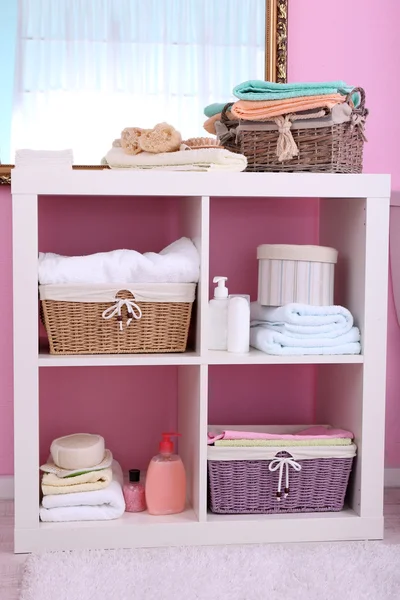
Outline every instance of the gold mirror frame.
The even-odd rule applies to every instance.
[[[266,6],[265,12],[266,16],[265,55],[265,79],[272,82],[285,83],[287,79],[287,66],[288,18],[288,0],[265,0]],[[13,165],[0,165],[0,185],[10,185],[11,181],[11,171]],[[98,170],[108,168],[100,165],[74,165],[73,169],[84,170]]]

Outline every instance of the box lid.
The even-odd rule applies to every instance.
[[[257,247],[257,259],[291,260],[313,262],[337,263],[338,252],[336,249],[328,247],[313,245],[296,245],[274,244],[264,244]]]

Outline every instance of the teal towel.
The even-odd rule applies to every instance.
[[[213,103],[205,107],[204,112],[205,116],[209,117],[208,118],[212,117],[217,114],[221,113],[224,107],[227,103],[227,102],[223,103]]]
[[[258,80],[250,80],[236,86],[233,90],[233,94],[238,98],[242,100],[277,100],[296,97],[342,93],[346,94],[354,88],[348,86],[345,82],[341,81],[324,82],[316,83],[289,83],[283,84]]]

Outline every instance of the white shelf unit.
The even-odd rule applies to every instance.
[[[388,240],[390,177],[385,175],[276,174],[247,173],[229,174],[124,172],[118,171],[77,171],[53,173],[15,169],[12,176],[13,213],[14,331],[15,549],[17,553],[50,550],[204,544],[227,544],[331,540],[378,539],[383,537],[383,493],[388,263]],[[49,195],[69,196],[71,202],[82,196],[129,196],[132,203],[137,197],[172,196],[180,199],[181,233],[194,239],[201,256],[201,275],[197,296],[197,327],[195,348],[183,354],[159,355],[52,356],[38,352],[38,297],[37,266],[38,244],[38,197]],[[166,517],[153,517],[146,514],[125,514],[121,519],[107,522],[40,523],[38,515],[39,491],[39,369],[50,367],[124,366],[133,368],[138,365],[149,367],[163,365],[177,369],[178,427],[183,436],[178,448],[188,472],[188,508],[183,514]],[[311,356],[289,357],[268,356],[255,350],[244,356],[208,351],[206,321],[209,285],[210,237],[210,203],[221,197],[238,198],[274,198],[319,199],[319,244],[337,247],[340,257],[336,272],[341,292],[340,301],[354,313],[362,334],[362,356]],[[316,421],[354,430],[358,450],[347,508],[339,513],[276,515],[216,515],[207,513],[207,434],[209,397],[208,373],[218,365],[235,366],[235,371],[249,365],[262,365],[267,377],[269,365],[317,365]]]

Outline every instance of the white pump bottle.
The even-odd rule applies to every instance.
[[[208,346],[210,350],[227,350],[227,334],[228,312],[228,290],[225,284],[227,277],[217,276],[213,278],[213,283],[217,283],[217,286],[214,291],[214,298],[209,303],[208,328]]]

